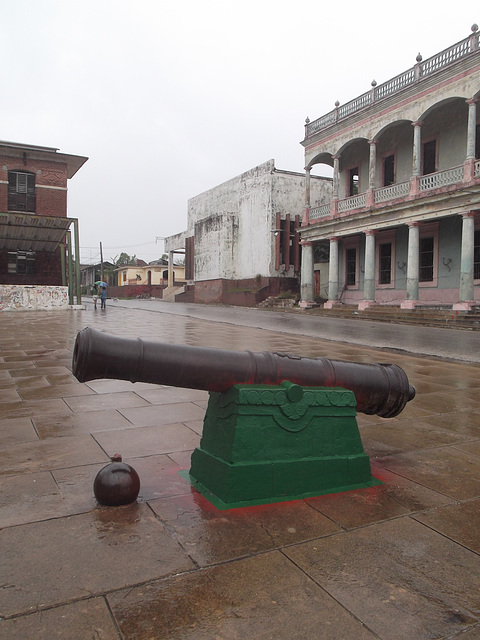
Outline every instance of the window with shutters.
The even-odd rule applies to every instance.
[[[35,252],[31,251],[8,252],[8,273],[13,274],[35,274]]]
[[[420,239],[419,266],[419,282],[431,282],[434,278],[434,237],[425,237]]]
[[[14,211],[35,213],[36,209],[35,180],[35,174],[27,172],[15,171],[8,171],[8,211]]]

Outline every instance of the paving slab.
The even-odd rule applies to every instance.
[[[479,559],[480,467],[480,362],[477,336],[462,337],[459,357],[469,350],[471,362],[442,360],[445,339],[433,358],[392,349],[386,328],[379,332],[387,351],[353,343],[336,323],[325,340],[325,319],[292,314],[251,314],[251,310],[204,309],[194,305],[158,304],[138,310],[111,302],[105,313],[86,311],[0,314],[0,431],[0,638],[188,639],[304,638],[369,640],[480,639]],[[418,395],[397,418],[389,419],[359,414],[356,421],[375,476],[383,483],[372,488],[271,505],[218,511],[178,472],[189,468],[192,451],[199,444],[208,396],[206,392],[118,380],[94,380],[81,385],[71,374],[71,357],[76,333],[87,325],[121,337],[236,350],[278,351],[357,362],[393,362],[404,368]],[[139,472],[141,486],[137,502],[127,507],[100,507],[93,493],[94,477],[117,451]],[[458,332],[452,331],[448,351],[454,351]],[[418,350],[423,337],[412,337]]]
[[[109,595],[108,601],[125,637],[134,640],[146,640],[152,638],[178,640],[211,640],[215,638],[230,640],[289,638],[293,639],[344,640],[349,637],[358,640],[373,640],[376,636],[279,552],[272,552],[174,578]]]
[[[118,640],[119,636],[116,625],[103,598],[91,598],[89,599],[20,617],[2,621],[0,625],[0,640],[85,640],[89,639],[96,640]]]
[[[380,637],[392,640],[418,640],[447,637],[480,621],[480,557],[410,518],[401,518],[286,549],[284,553],[290,558],[341,604]]]
[[[8,617],[95,596],[110,591],[193,569],[194,565],[187,555],[154,516],[147,505],[136,504],[126,507],[113,509],[98,509],[85,514],[7,528],[0,531],[0,546],[2,550],[2,581],[4,588],[0,590],[0,616]]]

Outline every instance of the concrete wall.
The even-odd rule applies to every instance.
[[[17,311],[40,310],[63,310],[68,309],[68,288],[61,286],[14,285],[8,285],[0,284],[0,311]]]
[[[276,170],[274,160],[270,160],[193,198],[188,201],[188,234],[195,237],[195,281],[219,279],[246,279],[258,276],[273,277],[281,275],[275,270],[275,239],[273,233],[276,226],[276,216],[279,212],[283,220],[288,213],[293,221],[296,215],[302,216],[305,198],[305,176],[302,174]],[[331,179],[313,176],[311,180],[311,206],[327,203],[331,197]],[[166,246],[171,247],[176,241],[177,236],[167,240]],[[292,266],[287,276],[294,276]]]

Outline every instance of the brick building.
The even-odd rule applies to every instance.
[[[45,308],[63,306],[62,302],[68,297],[68,302],[73,303],[74,272],[79,271],[79,263],[73,264],[73,255],[79,257],[77,220],[67,218],[67,180],[73,177],[88,158],[59,153],[58,149],[0,141],[0,286],[1,294],[0,309],[21,308]],[[72,224],[75,232],[73,242],[70,233]],[[81,297],[77,291],[77,300]]]

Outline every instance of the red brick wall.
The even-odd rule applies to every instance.
[[[60,286],[62,285],[61,264],[60,249],[53,253],[36,252],[35,259],[35,274],[8,274],[8,251],[0,251],[0,284],[9,284],[26,285],[30,284]]]
[[[18,158],[0,154],[0,181],[8,183],[8,171],[14,170],[30,172],[35,174],[36,196],[36,215],[67,217],[67,165],[63,162],[56,163],[51,161],[30,159],[27,152],[26,164]],[[7,184],[0,184],[0,212],[8,212],[8,195]]]

